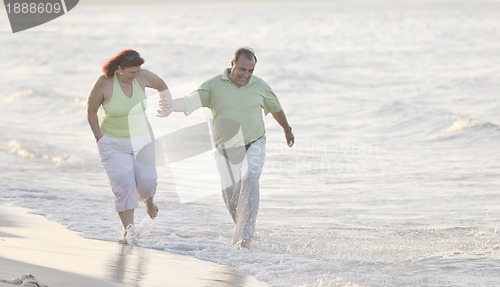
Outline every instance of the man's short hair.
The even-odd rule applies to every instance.
[[[257,58],[256,58],[254,50],[248,47],[243,47],[238,49],[237,49],[234,53],[231,60],[231,64],[234,65],[239,59],[241,55],[243,55],[247,58],[250,59],[254,59],[257,64]]]

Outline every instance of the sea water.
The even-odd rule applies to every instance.
[[[105,60],[121,49],[134,48],[147,60],[143,66],[165,79],[176,98],[186,95],[204,80],[222,72],[229,64],[231,53],[241,45],[255,48],[258,59],[255,74],[267,80],[279,97],[297,139],[293,148],[287,148],[281,128],[267,115],[267,159],[261,179],[261,201],[253,250],[245,251],[230,246],[233,224],[220,194],[212,150],[175,162],[164,162],[158,167],[159,185],[156,200],[161,212],[155,221],[144,220],[144,206],[138,208],[136,221],[145,232],[135,243],[146,248],[183,254],[236,268],[274,286],[497,286],[500,281],[500,100],[500,3],[496,1],[380,1],[287,2],[242,4],[214,3],[149,5],[81,5],[62,17],[33,29],[12,35],[5,15],[0,16],[1,75],[0,80],[0,196],[47,217],[88,238],[116,241],[121,231],[108,182],[98,156],[96,144],[86,121],[86,97]],[[161,120],[155,117],[156,94],[150,91],[150,108],[148,114],[158,137],[207,120],[207,112],[202,110],[189,117],[179,114]]]

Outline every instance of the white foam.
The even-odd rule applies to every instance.
[[[447,132],[460,132],[465,130],[471,128],[478,126],[478,123],[472,120],[468,119],[457,119],[447,130]]]

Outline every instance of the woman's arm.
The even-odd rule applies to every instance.
[[[151,88],[156,90],[159,92],[160,96],[163,96],[170,100],[171,100],[171,98],[169,90],[167,85],[163,79],[156,74],[148,70],[144,69],[142,69],[140,75],[143,79],[145,83],[145,87]]]
[[[154,73],[145,69],[141,69],[141,75],[146,83],[145,87],[156,89],[159,93],[159,98],[160,108],[157,112],[159,117],[165,117],[175,110],[169,108],[174,105],[172,105],[173,100],[170,92],[167,85],[163,79]]]
[[[103,76],[96,81],[89,94],[87,104],[87,119],[90,127],[97,142],[102,136],[102,133],[99,127],[99,122],[97,113],[104,100],[104,81]]]

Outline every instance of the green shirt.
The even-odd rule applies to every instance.
[[[253,75],[248,84],[239,88],[228,78],[229,68],[222,74],[214,77],[206,81],[195,91],[185,98],[188,110],[185,115],[188,115],[200,107],[207,107],[211,109],[214,122],[214,139],[217,146],[233,147],[238,146],[242,146],[260,138],[265,136],[265,129],[262,111],[267,115],[269,112],[274,113],[282,110],[278,98],[266,82]]]
[[[144,110],[146,109],[146,96],[144,91],[135,79],[132,81],[132,95],[130,98],[125,95],[118,81],[118,78],[115,74],[114,78],[112,95],[110,101],[103,105],[104,113],[100,126],[102,132],[113,137],[124,138],[129,138],[132,136],[142,135],[149,132],[149,125],[145,116]]]

